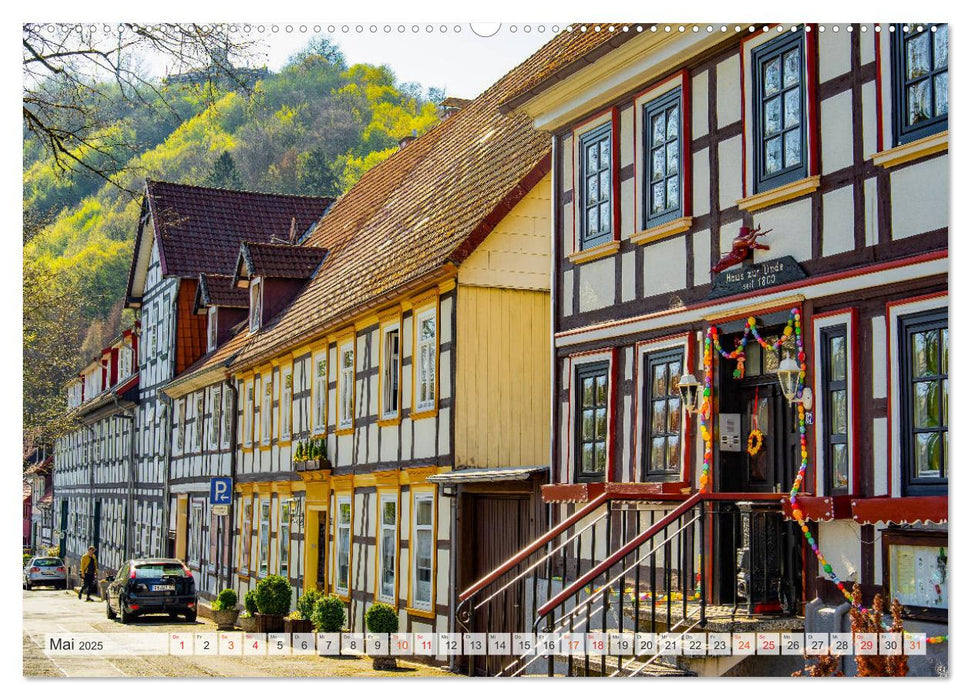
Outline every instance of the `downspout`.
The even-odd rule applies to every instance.
[[[551,138],[551,207],[551,245],[550,302],[550,433],[549,457],[550,461],[547,483],[554,484],[557,471],[559,455],[559,437],[557,432],[559,409],[559,392],[557,352],[555,339],[559,314],[560,299],[558,281],[560,247],[561,237],[559,229],[561,222],[559,201],[562,184],[561,179],[559,137],[554,134]],[[546,528],[552,527],[555,506],[551,503],[546,505]]]
[[[228,549],[230,560],[224,563],[228,574],[228,587],[235,588],[232,584],[232,557],[235,550],[234,543],[235,510],[236,502],[235,494],[237,459],[237,452],[236,445],[238,422],[238,388],[227,370],[225,384],[227,389],[232,395],[233,416],[230,425],[230,471],[232,494],[228,519],[226,525],[228,529],[229,545]],[[217,570],[217,578],[222,576],[222,565]]]
[[[121,407],[117,394],[112,393],[112,399],[116,408],[130,424],[129,463],[125,531],[125,544],[123,561],[130,559],[132,555],[133,501],[134,487],[135,453],[136,437],[134,409],[128,410]]]
[[[172,451],[171,447],[173,432],[175,428],[174,421],[173,398],[160,389],[157,393],[157,397],[161,404],[165,406],[167,421],[167,429],[165,433],[163,491],[162,516],[160,539],[163,539],[167,548],[170,511],[170,472]],[[164,550],[159,555],[168,554]]]

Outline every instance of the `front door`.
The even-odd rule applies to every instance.
[[[743,494],[788,493],[801,463],[797,413],[782,394],[776,371],[781,359],[796,352],[794,341],[785,342],[780,351],[762,348],[753,337],[747,344],[742,373],[737,362],[721,358],[716,379],[718,396],[715,427],[719,427],[719,416],[734,416],[738,430],[737,451],[720,442],[715,449],[715,483],[718,491]],[[793,610],[801,597],[802,559],[802,540],[796,523],[784,520],[778,502],[754,500],[747,502],[741,495],[738,502],[720,503],[715,534],[715,578],[713,590],[719,602],[737,604],[753,611],[784,612]],[[741,334],[726,334],[720,339],[725,350],[735,348]],[[771,344],[779,337],[782,327],[762,331],[762,336]]]
[[[317,563],[316,573],[318,590],[326,590],[327,574],[327,551],[328,521],[326,512],[320,511],[318,515]]]

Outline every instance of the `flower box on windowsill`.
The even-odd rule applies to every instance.
[[[318,459],[295,461],[293,463],[295,471],[308,471],[329,470],[332,468],[332,464],[328,458],[323,457]]]

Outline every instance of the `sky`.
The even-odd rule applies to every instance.
[[[273,71],[279,70],[290,55],[303,48],[314,36],[326,36],[339,45],[348,63],[388,64],[401,82],[419,82],[425,87],[443,88],[447,96],[474,98],[546,42],[565,25],[552,23],[541,24],[429,23],[358,23],[312,24],[308,23],[250,24],[249,34],[263,45],[256,63],[264,62]]]

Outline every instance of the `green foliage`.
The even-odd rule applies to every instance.
[[[32,557],[32,554],[28,553],[24,553],[23,556],[23,566],[26,567],[26,566]]]
[[[267,615],[286,615],[290,610],[290,604],[292,592],[292,586],[288,580],[278,575],[270,574],[259,582],[255,589],[255,601],[258,612]]]
[[[367,611],[365,617],[366,626],[369,632],[374,633],[387,633],[392,634],[397,632],[399,628],[399,619],[393,607],[389,604],[377,602],[373,604]]]
[[[301,613],[302,619],[311,619],[317,602],[324,597],[323,592],[316,590],[308,590],[303,595],[298,598],[296,605],[297,612]]]
[[[237,604],[238,598],[236,592],[232,589],[226,588],[219,593],[211,609],[215,611],[228,610],[234,609]]]
[[[316,602],[310,619],[318,631],[331,633],[340,632],[344,627],[346,616],[345,604],[335,594],[322,597]]]
[[[251,616],[258,612],[256,597],[256,589],[251,589],[244,595],[244,606],[247,613]]]
[[[299,441],[298,441],[295,449],[293,457],[294,461],[304,461],[305,458],[304,453],[304,443]]]
[[[90,95],[91,109],[98,109],[106,126],[76,153],[107,170],[117,187],[80,168],[59,168],[30,133],[24,136],[23,193],[25,208],[24,265],[24,323],[25,424],[43,433],[64,407],[60,385],[88,359],[80,350],[118,331],[122,318],[115,308],[124,295],[140,211],[139,192],[146,177],[185,183],[285,193],[340,196],[369,169],[393,154],[401,137],[424,133],[436,123],[441,91],[430,90],[423,96],[420,85],[399,83],[388,67],[359,64],[348,67],[340,49],[327,39],[317,39],[292,57],[282,70],[260,81],[251,95],[211,86],[207,93],[181,85],[158,84],[158,103],[143,105],[128,100],[109,82]],[[44,346],[57,328],[63,328],[50,358]],[[27,316],[44,307],[43,323]]]

